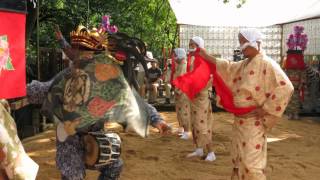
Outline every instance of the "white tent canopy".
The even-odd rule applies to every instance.
[[[230,3],[224,4],[222,0],[169,0],[171,6],[176,16],[178,24],[185,24],[205,26],[245,26],[252,27],[267,26],[276,24],[280,24],[316,17],[320,17],[320,0],[249,0],[240,8],[236,7],[238,0],[230,0]]]

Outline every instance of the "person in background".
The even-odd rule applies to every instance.
[[[136,70],[138,85],[139,83],[140,89],[137,91],[139,91],[139,95],[144,99],[146,94],[146,81],[147,81],[145,77],[146,77],[144,68],[143,67],[141,63],[139,63],[135,70]],[[147,63],[147,67],[150,68],[151,68],[151,61],[153,61],[153,57],[152,52],[148,51],[146,53],[145,60]]]
[[[160,78],[162,74],[162,73],[161,69],[157,66],[158,64],[158,62],[155,58],[151,63],[151,68],[148,69],[149,79],[147,79],[148,98],[148,102],[151,104],[157,103],[156,102],[157,97]]]
[[[167,61],[166,68],[164,72],[164,81],[165,85],[164,83],[165,89],[165,102],[166,104],[170,104],[171,94],[171,79],[172,67],[172,63],[175,63],[171,61],[173,60],[172,59],[168,59]]]
[[[179,124],[179,128],[178,132],[180,136],[181,134],[181,139],[189,139],[190,121],[191,117],[190,113],[190,102],[185,94],[178,89],[175,89],[175,104],[178,122]],[[175,49],[174,50],[174,56],[175,70],[173,75],[173,79],[175,79],[180,76],[186,73],[187,68],[186,53],[184,49],[182,48],[177,48]]]
[[[241,51],[242,50],[236,49],[233,51],[233,61],[237,62],[238,61],[242,60],[243,59]]]
[[[288,117],[288,119],[293,120],[297,120],[300,118],[299,115],[300,109],[302,105],[302,101],[303,101],[301,97],[301,93],[303,93],[303,90],[306,83],[306,74],[304,68],[303,70],[297,69],[286,69],[287,68],[284,69],[286,74],[289,78],[294,88],[294,91],[292,96],[290,100],[286,109],[286,113]]]
[[[137,80],[139,87],[138,91],[139,95],[143,98],[145,97],[145,72],[143,68],[141,63],[140,62],[134,70],[137,77]]]

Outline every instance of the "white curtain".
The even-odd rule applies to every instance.
[[[320,17],[320,0],[249,0],[240,8],[236,7],[238,0],[231,0],[230,3],[224,4],[222,0],[169,0],[171,6],[177,19],[177,24],[185,24],[205,26],[246,26],[253,27],[266,26],[285,23],[314,17]]]

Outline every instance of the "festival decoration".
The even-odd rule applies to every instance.
[[[303,52],[307,47],[308,40],[307,35],[303,33],[304,29],[304,27],[302,26],[295,26],[294,29],[294,33],[289,35],[287,42],[288,49],[287,54],[287,58],[285,64],[285,69],[304,69],[305,67]]]
[[[110,20],[111,16],[107,15],[106,15],[102,17],[102,23],[100,29],[102,29],[104,31],[109,33],[110,34],[117,33],[118,31],[118,30],[117,26],[113,25],[110,24]]]
[[[308,39],[307,35],[303,33],[304,29],[304,27],[302,26],[295,26],[294,29],[294,34],[290,34],[286,44],[287,44],[289,50],[300,50],[304,51],[306,49],[308,41]]]

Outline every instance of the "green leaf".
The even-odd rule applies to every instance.
[[[11,58],[9,57],[6,63],[5,68],[7,70],[14,70],[14,68],[11,61]]]

